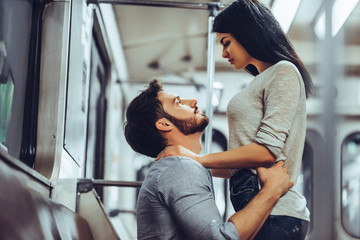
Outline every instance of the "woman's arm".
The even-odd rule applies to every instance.
[[[252,168],[274,164],[275,158],[269,150],[264,146],[257,143],[251,143],[246,145],[230,150],[222,152],[208,154],[206,155],[198,155],[195,160],[207,168],[219,169],[236,168]]]
[[[231,150],[204,155],[200,155],[196,154],[180,145],[176,146],[170,146],[163,150],[159,155],[156,160],[169,156],[182,156],[190,158],[195,160],[207,168],[216,169],[221,169],[224,171],[217,171],[213,170],[213,176],[217,177],[228,178],[229,176],[229,171],[225,171],[232,168],[252,168],[274,164],[275,158],[269,150],[264,146],[260,144],[256,143],[251,143]]]

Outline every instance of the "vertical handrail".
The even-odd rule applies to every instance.
[[[325,11],[325,38],[322,42],[320,68],[322,86],[324,90],[324,94],[322,99],[323,103],[323,109],[322,122],[324,129],[324,145],[321,162],[314,162],[314,171],[319,176],[315,176],[317,180],[318,186],[328,186],[325,188],[318,189],[314,191],[314,198],[315,202],[314,209],[314,229],[316,229],[314,236],[311,236],[311,239],[335,239],[335,217],[336,201],[335,190],[337,178],[336,170],[335,145],[335,129],[336,124],[335,103],[335,93],[334,89],[336,81],[335,47],[334,45],[335,41],[332,35],[332,18],[333,0],[324,1]]]
[[[204,151],[207,155],[210,151],[212,140],[212,129],[213,107],[212,103],[213,95],[213,88],[215,68],[215,63],[214,58],[215,52],[216,34],[212,30],[214,19],[217,14],[219,7],[219,3],[215,2],[210,2],[208,5],[209,16],[208,19],[208,41],[207,48],[208,52],[207,59],[207,92],[206,111],[206,115],[209,117],[210,121],[205,131],[205,146]]]
[[[332,229],[328,236],[324,236],[324,238],[331,239],[335,239],[335,218],[335,207],[336,200],[335,191],[337,176],[335,168],[336,164],[335,151],[335,130],[334,126],[336,126],[335,99],[336,98],[334,89],[336,83],[336,79],[335,48],[334,44],[335,40],[332,33],[332,26],[333,22],[332,18],[333,6],[334,0],[327,0],[325,3],[325,38],[323,52],[322,71],[322,80],[324,88],[324,96],[323,100],[325,109],[323,119],[325,130],[325,145],[324,152],[326,164],[327,165],[329,161],[328,170],[332,173],[327,176],[331,178],[326,180],[331,184],[325,194],[328,196],[328,202],[329,206],[327,207],[329,216],[325,216],[327,219],[324,226],[328,229]]]

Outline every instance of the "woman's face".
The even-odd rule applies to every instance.
[[[241,44],[234,38],[233,38],[231,34],[227,33],[215,33],[217,34],[217,38],[221,45],[223,46],[222,57],[228,59],[229,63],[235,67],[237,69],[243,69],[252,62],[252,58]]]

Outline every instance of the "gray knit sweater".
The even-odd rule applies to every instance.
[[[254,78],[247,87],[237,94],[230,100],[227,110],[229,129],[229,149],[233,149],[252,142],[256,142],[265,146],[271,151],[277,160],[285,160],[285,166],[289,169],[289,173],[292,181],[296,182],[300,170],[306,131],[306,99],[305,90],[302,78],[296,66],[287,61],[281,61],[270,67]],[[309,212],[306,206],[306,200],[301,194],[293,189],[292,189],[280,199],[272,211],[271,215],[281,215],[290,216],[306,220],[309,220]]]

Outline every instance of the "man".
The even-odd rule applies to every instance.
[[[244,209],[231,216],[228,222],[223,222],[215,203],[211,173],[197,162],[185,157],[173,156],[164,158],[152,163],[140,190],[137,205],[137,217],[138,239],[250,239],[254,237],[270,213],[273,207],[280,197],[288,191],[293,185],[282,162],[269,169],[258,168],[259,179],[263,186],[261,190]],[[209,120],[206,116],[199,112],[196,100],[183,100],[178,96],[162,91],[162,86],[157,80],[153,80],[147,89],[139,94],[130,104],[126,112],[127,121],[125,125],[125,137],[132,148],[139,153],[155,158],[166,146],[181,145],[195,153],[199,154],[201,150],[201,134],[207,125]]]

